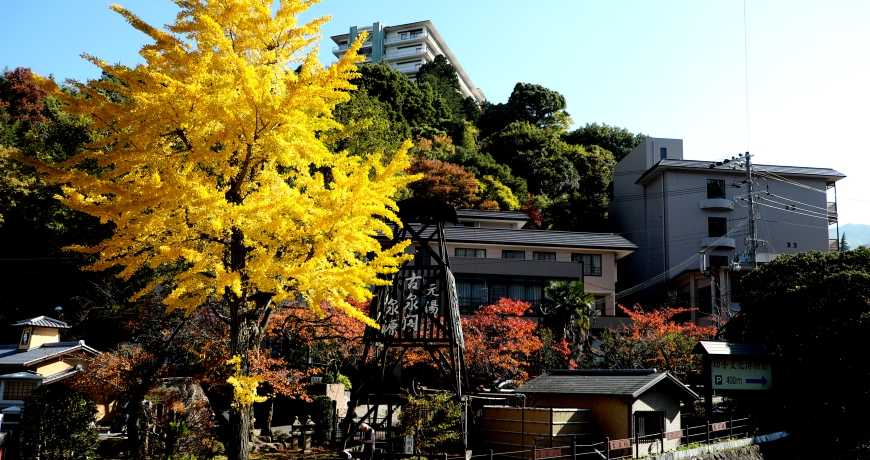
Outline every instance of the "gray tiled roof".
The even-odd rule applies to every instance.
[[[498,220],[504,220],[527,221],[529,220],[529,216],[523,212],[505,211],[493,211],[470,209],[457,209],[457,217],[462,218],[487,219]]]
[[[735,356],[762,356],[766,354],[765,348],[762,345],[714,341],[701,341],[694,349],[694,353],[701,353],[709,355],[718,356],[728,355]]]
[[[534,394],[534,393],[627,396],[636,398],[648,390],[659,384],[669,382],[674,387],[683,392],[685,396],[691,399],[698,399],[698,395],[667,372],[657,372],[651,370],[566,370],[564,371],[552,371],[531,380],[518,388],[516,392]]]
[[[65,329],[70,327],[68,324],[62,321],[52,318],[43,315],[38,317],[33,318],[16,322],[11,325],[14,326],[32,326],[41,327],[56,328]]]
[[[29,365],[78,350],[83,350],[93,354],[98,354],[99,352],[85,344],[82,340],[72,342],[61,342],[45,344],[37,348],[25,351],[19,351],[16,346],[4,345],[0,346],[0,366],[18,366]]]
[[[765,172],[787,176],[817,176],[830,178],[836,180],[846,177],[843,173],[830,168],[803,167],[795,166],[775,165],[753,164],[753,171]],[[708,166],[713,162],[709,161],[695,160],[664,159],[643,173],[637,180],[638,183],[664,169],[682,169],[712,171],[719,173],[727,173],[742,174],[744,170],[734,170],[720,167],[712,169]]]
[[[448,226],[444,228],[446,241],[455,242],[462,242],[533,246],[615,249],[633,250],[638,247],[622,236],[611,233],[591,233],[545,230],[484,228],[459,226]]]

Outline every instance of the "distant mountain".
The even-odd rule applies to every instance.
[[[866,246],[870,246],[870,225],[862,224],[844,224],[839,227],[841,235],[846,234],[846,240],[850,247]]]

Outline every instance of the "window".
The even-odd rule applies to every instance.
[[[545,281],[535,281],[529,280],[525,281],[511,280],[506,279],[502,280],[466,279],[459,278],[456,282],[459,305],[463,314],[471,313],[481,306],[495,303],[502,298],[507,298],[526,301],[533,305],[538,304],[542,300]]]
[[[708,257],[710,261],[710,266],[714,268],[718,268],[727,267],[729,264],[729,257],[727,256],[712,255]]]
[[[28,399],[34,386],[33,381],[4,381],[4,392],[3,399],[8,400],[24,400]]]
[[[637,411],[635,414],[635,429],[637,436],[641,437],[648,436],[649,438],[641,440],[647,442],[656,439],[663,435],[664,421],[664,413],[660,411]]]
[[[707,179],[707,199],[727,198],[726,197],[725,179]]]
[[[533,254],[533,259],[536,260],[550,260],[555,261],[556,259],[556,253],[554,252],[548,252],[534,251]]]
[[[584,276],[602,276],[602,256],[599,254],[585,254],[575,253],[571,255],[572,262],[583,262],[583,272]]]
[[[476,248],[455,248],[454,255],[457,257],[462,257],[485,258],[486,256],[486,249]]]
[[[502,259],[513,259],[524,260],[526,255],[524,250],[502,250]]]
[[[660,159],[662,159],[662,160],[667,158],[667,147],[660,147]]]
[[[708,217],[708,237],[721,237],[727,235],[727,219],[722,217]]]

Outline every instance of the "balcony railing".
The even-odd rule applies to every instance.
[[[733,210],[735,206],[733,201],[729,199],[721,198],[711,198],[707,199],[702,199],[699,204],[700,209],[715,210]]]
[[[827,202],[827,214],[829,223],[836,223],[838,219],[837,202]]]
[[[833,238],[831,238],[828,245],[829,251],[836,252],[840,250],[840,243],[839,239]]]
[[[419,69],[422,64],[421,62],[416,62],[416,63],[396,65],[393,65],[393,68],[398,71],[404,73],[416,73]]]
[[[425,53],[428,49],[424,46],[419,46],[414,48],[398,50],[390,50],[383,56],[387,59],[398,59],[406,57],[419,56]]]
[[[413,35],[397,36],[392,37],[386,40],[385,41],[385,45],[389,45],[398,43],[409,42],[426,38],[428,35],[428,33],[424,31],[424,32]]]
[[[450,269],[456,274],[502,275],[507,276],[523,276],[572,279],[582,279],[582,264],[576,262],[541,260],[482,258],[462,257],[450,257]]]

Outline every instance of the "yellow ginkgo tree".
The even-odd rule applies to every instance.
[[[238,393],[253,387],[247,361],[248,352],[257,348],[272,305],[300,301],[315,309],[327,302],[359,320],[374,324],[346,299],[368,299],[370,286],[382,283],[383,275],[395,271],[404,260],[404,243],[384,249],[378,238],[391,233],[388,221],[397,221],[395,196],[414,178],[403,173],[408,166],[407,145],[387,161],[380,151],[363,157],[330,151],[322,140],[326,132],[340,128],[331,115],[335,105],[348,99],[363,37],[359,37],[336,63],[326,68],[319,64],[313,44],[325,17],[301,25],[296,18],[314,2],[304,0],[198,0],[174,0],[180,11],[175,21],[164,29],[153,28],[119,5],[111,7],[154,41],[140,49],[145,62],[134,67],[110,64],[90,55],[84,57],[101,69],[107,77],[85,83],[72,83],[72,90],[60,95],[67,111],[89,116],[96,140],[85,151],[60,164],[34,163],[47,181],[61,186],[60,200],[72,208],[113,224],[113,236],[94,246],[72,248],[96,256],[89,269],[101,270],[119,266],[123,279],[147,269],[168,275],[156,278],[138,294],[164,291],[167,308],[191,311],[208,306],[216,309],[229,327],[228,345],[237,371],[236,401],[230,413],[229,458],[247,458],[251,398]]]

